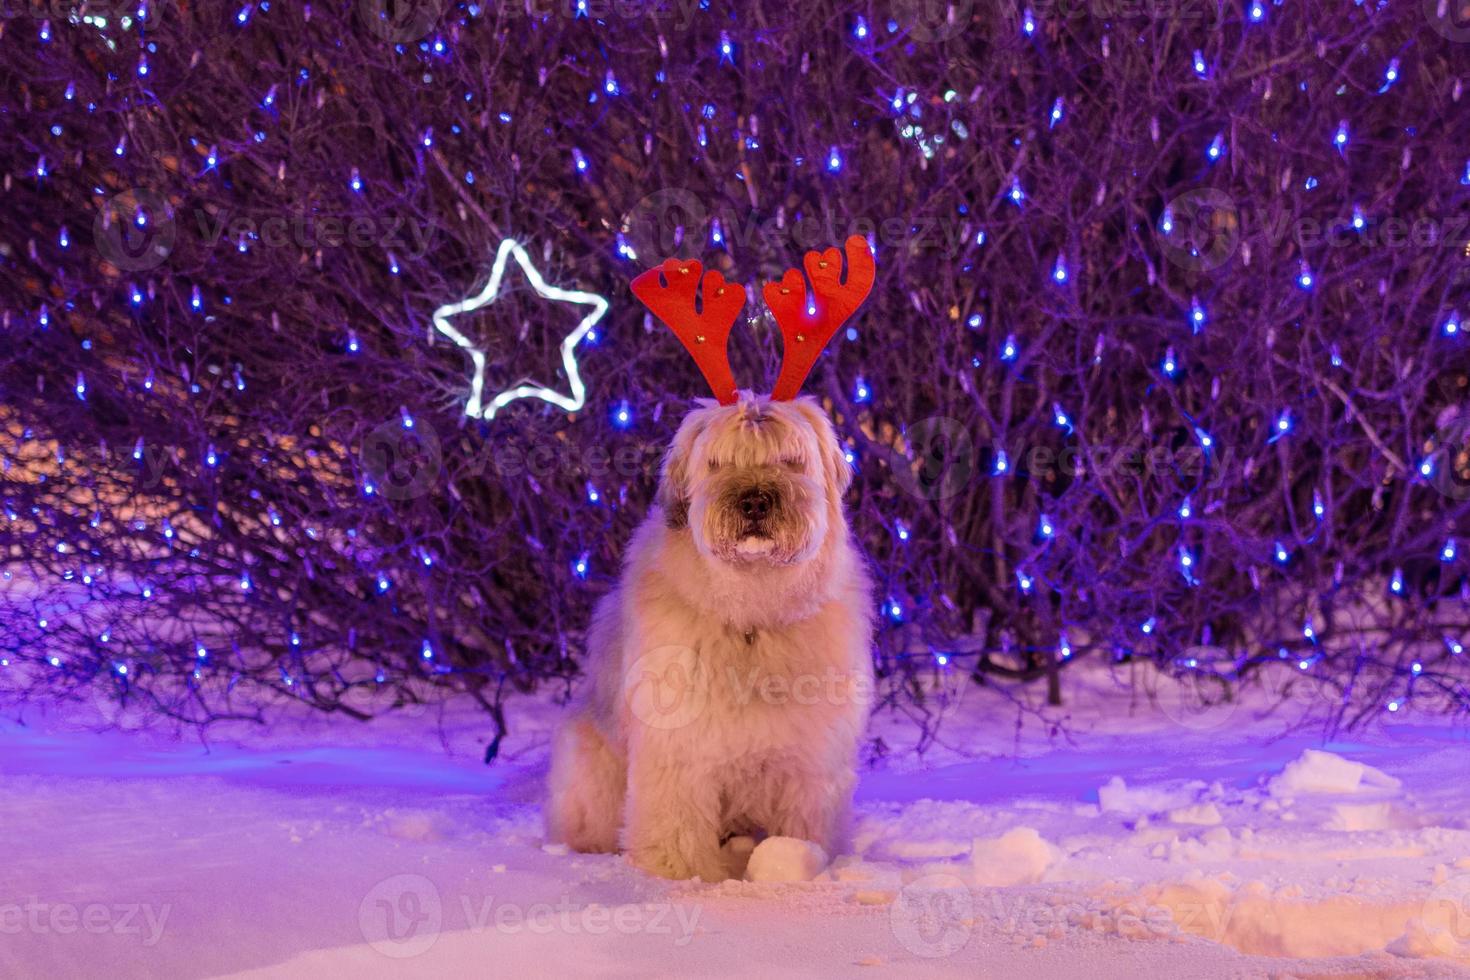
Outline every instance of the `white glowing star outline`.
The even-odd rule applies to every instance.
[[[498,248],[489,281],[480,293],[463,301],[439,307],[432,315],[435,328],[468,353],[474,364],[471,393],[464,410],[467,416],[491,420],[501,408],[513,401],[528,397],[537,397],[570,413],[580,410],[585,404],[586,389],[579,372],[573,350],[609,310],[609,301],[598,294],[564,289],[547,284],[533,265],[530,256],[521,244],[511,239],[504,239]],[[561,355],[571,391],[570,397],[543,386],[527,383],[496,394],[487,404],[482,401],[486,353],[451,325],[448,318],[492,304],[498,297],[508,260],[513,257],[539,296],[553,301],[588,305],[594,308],[561,343]]]

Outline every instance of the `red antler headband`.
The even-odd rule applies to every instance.
[[[808,306],[806,284],[799,269],[789,268],[779,282],[766,284],[762,292],[784,339],[783,364],[771,397],[776,400],[794,399],[825,346],[868,296],[875,280],[875,263],[865,239],[855,235],[846,240],[847,277],[842,281],[842,257],[836,248],[804,255],[804,267],[811,284],[812,300]],[[734,404],[736,388],[727,353],[728,335],[746,299],[744,287],[726,281],[717,270],[703,273],[702,305],[696,310],[696,293],[701,281],[702,266],[698,261],[669,259],[633,279],[631,290],[660,321],[670,328],[690,352],[720,404]]]

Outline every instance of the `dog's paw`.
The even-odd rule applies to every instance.
[[[629,858],[636,867],[650,874],[669,879],[683,880],[697,877],[706,882],[719,882],[730,876],[719,852],[701,856],[684,855],[674,850],[665,848],[646,848],[629,851]]]

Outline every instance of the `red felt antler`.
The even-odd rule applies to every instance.
[[[702,265],[698,260],[671,259],[635,277],[631,285],[632,291],[657,318],[670,328],[689,351],[719,403],[729,405],[736,401],[736,386],[729,363],[727,344],[730,331],[744,304],[746,296],[744,286],[727,282],[717,270],[703,273],[702,310],[696,310],[696,293],[701,281]]]
[[[813,292],[812,307],[808,309],[805,284],[799,269],[789,268],[780,282],[766,284],[763,291],[766,304],[776,320],[784,339],[782,369],[772,393],[773,400],[790,400],[796,396],[826,344],[869,295],[875,279],[875,263],[866,240],[856,235],[847,238],[844,248],[847,259],[847,279],[840,282],[842,267],[841,256],[836,248],[805,253],[804,264]]]

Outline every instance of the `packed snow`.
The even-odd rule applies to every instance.
[[[1182,715],[1179,700],[1141,698],[1099,673],[1069,675],[1067,707],[1015,704],[977,687],[945,713],[938,743],[918,756],[911,721],[880,714],[872,725],[889,750],[861,774],[851,852],[829,855],[806,840],[737,838],[726,845],[743,874],[721,882],[670,882],[640,874],[618,855],[580,855],[544,840],[538,808],[550,730],[560,710],[544,698],[511,703],[512,733],[494,765],[482,764],[488,725],[467,706],[453,704],[365,723],[286,712],[269,729],[174,735],[104,706],[106,731],[81,709],[0,708],[0,975],[17,977],[589,975],[634,977],[895,975],[993,977],[1465,976],[1470,969],[1470,751],[1464,727],[1404,712],[1376,728],[1324,741],[1322,730],[1272,706],[1241,701],[1222,713]]]

